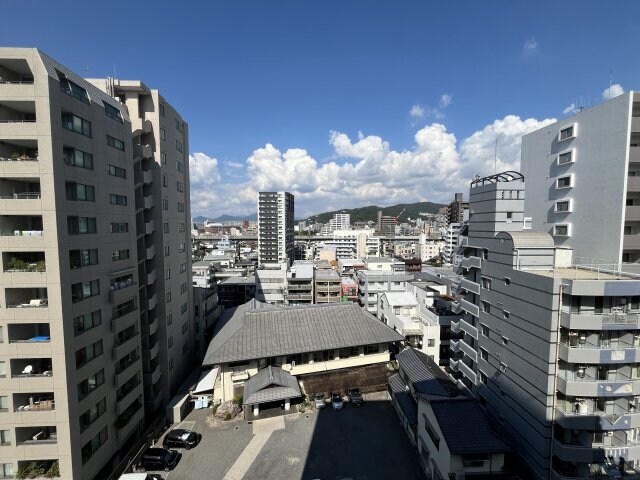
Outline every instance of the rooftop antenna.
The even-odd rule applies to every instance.
[[[494,151],[494,174],[497,174],[497,156],[498,144],[499,136],[497,136],[495,140]]]

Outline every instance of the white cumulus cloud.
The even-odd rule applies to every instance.
[[[425,115],[425,111],[424,107],[423,107],[418,104],[414,104],[411,108],[409,112],[409,116],[416,118],[420,118],[424,116]]]
[[[612,84],[611,86],[603,90],[602,95],[602,96],[605,101],[623,94],[625,92],[624,91],[623,87],[619,84]]]

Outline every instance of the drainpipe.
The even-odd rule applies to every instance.
[[[557,333],[556,341],[555,364],[555,371],[554,375],[551,420],[551,434],[549,456],[549,477],[551,477],[553,457],[553,450],[555,434],[556,407],[557,403],[557,387],[559,360],[558,361],[559,353],[560,327],[562,312],[562,303],[563,291],[566,284],[560,282],[559,289],[559,298],[556,335]]]

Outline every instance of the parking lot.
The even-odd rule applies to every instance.
[[[357,408],[346,405],[342,411],[333,411],[328,403],[324,409],[254,421],[251,425],[242,420],[219,421],[213,426],[207,420],[208,410],[193,411],[186,420],[194,422],[194,430],[202,434],[202,441],[195,449],[181,450],[182,458],[176,468],[170,473],[158,472],[166,479],[214,479],[237,480],[269,479],[368,480],[386,478],[423,479],[418,462],[416,450],[410,443],[389,400],[366,401],[364,406]]]

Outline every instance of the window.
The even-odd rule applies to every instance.
[[[186,263],[181,263],[180,266],[180,273],[185,273],[187,270]]]
[[[122,115],[119,109],[105,102],[104,101],[104,106],[106,115],[110,118],[120,123],[124,123],[123,120]]]
[[[564,128],[560,130],[559,135],[559,141],[563,141],[574,137],[575,135],[575,130],[574,125],[570,125],[570,126]]]
[[[167,162],[167,156],[165,152],[161,152],[161,162],[162,164],[166,164]]]
[[[111,223],[110,226],[111,233],[124,233],[128,232],[128,223]]]
[[[89,234],[94,234],[97,232],[96,225],[96,218],[90,217],[85,217],[69,216],[67,218],[68,228],[68,232],[70,235]]]
[[[171,278],[171,269],[169,268],[166,269],[165,279],[168,280]]]
[[[491,306],[489,302],[485,301],[481,301],[482,312],[489,313],[491,312]]]
[[[480,348],[480,356],[482,360],[488,361],[488,351],[485,349],[481,347]]]
[[[82,460],[83,464],[87,462],[108,439],[108,428],[104,427],[100,432],[83,446],[81,452]]]
[[[509,319],[510,315],[510,312],[505,310],[504,312],[503,310],[503,315],[504,319]]]
[[[126,170],[123,168],[119,167],[109,164],[108,167],[108,175],[122,178],[126,178]]]
[[[0,478],[14,478],[14,468],[13,463],[0,463]]]
[[[162,186],[164,187],[168,187],[168,179],[167,175],[162,174]]]
[[[113,250],[112,253],[112,261],[118,261],[128,259],[130,258],[130,250],[128,249],[121,249],[119,250]]]
[[[184,322],[181,326],[181,332],[183,336],[188,330],[188,322]]]
[[[375,345],[367,345],[364,347],[364,351],[365,355],[378,353],[379,351],[379,345],[377,344],[373,344]]]
[[[568,225],[556,225],[554,226],[554,230],[553,232],[554,236],[568,236],[569,234],[569,229]]]
[[[162,199],[162,209],[166,211],[169,209],[169,203],[168,199]]]
[[[125,146],[124,142],[109,135],[107,135],[107,145],[117,149],[123,151],[125,150]]]
[[[480,381],[481,383],[486,384],[488,383],[488,379],[486,374],[484,372],[480,371],[479,370],[479,375]]]
[[[8,396],[0,396],[0,411],[8,411],[9,405],[8,400]]]
[[[170,303],[171,301],[171,290],[168,290],[165,295],[165,299],[166,303]]]
[[[172,323],[172,313],[169,313],[166,318],[166,323],[167,325],[171,325]]]
[[[61,91],[83,102],[83,103],[90,104],[90,101],[87,92],[84,88],[73,82],[64,76],[64,74],[57,72],[60,79],[60,87]]]
[[[172,348],[173,344],[173,336],[170,336],[168,339],[168,348]]]
[[[186,247],[186,243],[182,242],[184,243],[179,243],[178,248],[179,253],[181,253],[185,252]]]
[[[561,177],[557,179],[557,183],[556,188],[560,189],[563,188],[568,188],[572,187],[572,177],[570,176],[564,176],[566,177]]]
[[[508,286],[511,284],[511,279],[509,277],[505,277],[504,279],[504,283],[507,287]]]
[[[435,347],[435,339],[428,339],[427,342],[427,346],[430,347]]]
[[[101,324],[101,313],[100,309],[95,311],[78,316],[73,319],[74,327],[74,332],[76,336],[81,334]]]
[[[185,223],[179,223],[178,226],[178,232],[185,232]]]
[[[92,424],[101,416],[106,412],[106,398],[102,398],[101,400],[89,409],[84,412],[79,418],[80,428],[81,432],[83,431]]]
[[[574,161],[573,156],[573,150],[570,150],[559,154],[557,158],[557,164],[560,165],[571,163]]]
[[[166,132],[164,128],[160,128],[160,136],[161,140],[166,140]]]
[[[188,304],[189,303],[185,302],[181,305],[181,314],[184,314],[188,309]],[[377,345],[376,346],[377,348]]]
[[[98,264],[98,249],[84,249],[82,250],[73,250],[69,251],[70,267],[72,269],[76,269],[92,265]]]
[[[93,158],[92,154],[84,152],[83,151],[67,147],[63,147],[63,159],[65,164],[72,166],[88,169],[93,169]]]
[[[178,181],[177,182],[177,191],[179,192],[183,192],[184,190],[184,186],[182,182]]]
[[[170,233],[169,232],[169,223],[165,222],[164,224],[163,222],[163,232],[166,234]]]
[[[110,204],[115,205],[122,206],[126,206],[127,204],[127,197],[123,195],[111,194],[109,196],[110,200]]]
[[[99,356],[103,354],[103,345],[102,340],[98,340],[98,341],[81,349],[76,352],[76,368],[80,368]]]
[[[176,149],[177,151],[182,153],[183,151],[183,145],[180,141],[176,139]]]
[[[486,337],[489,337],[489,334],[490,330],[488,326],[484,324],[481,324],[481,334]]]
[[[169,369],[170,371],[173,370],[174,366],[174,360],[172,357],[169,362]]]
[[[62,124],[63,128],[73,132],[81,134],[88,137],[92,136],[91,126],[91,122],[72,114],[62,114]]]
[[[165,108],[164,104],[160,104],[159,108],[160,114],[160,116],[165,117]]]
[[[105,382],[104,370],[102,369],[90,377],[84,380],[78,384],[78,400],[80,401]]]
[[[175,127],[178,131],[182,131],[182,123],[178,118],[174,118],[175,122]]]
[[[11,445],[11,430],[6,429],[8,430],[0,430],[0,445],[6,446],[7,445]]]
[[[177,171],[183,173],[184,171],[184,164],[182,162],[178,161],[176,163]]]
[[[509,340],[508,338],[503,336],[502,338],[502,342],[505,346],[509,344]]]
[[[555,211],[558,212],[569,212],[570,210],[570,201],[568,200],[564,200],[562,201],[557,201],[555,204]]]
[[[181,284],[181,294],[183,294],[187,292],[187,283],[185,282]]]
[[[487,260],[488,258],[488,249],[483,249],[482,252],[482,258],[483,260]]]
[[[491,279],[487,277],[482,277],[481,280],[482,284],[482,288],[486,289],[487,290],[491,290]]]
[[[94,296],[99,295],[100,291],[99,286],[99,280],[93,280],[91,281],[82,282],[71,285],[72,303],[76,303],[86,299]]]
[[[67,200],[72,201],[86,201],[95,202],[95,187],[90,185],[86,185],[77,183],[65,182],[66,196]]]
[[[164,256],[170,256],[170,246],[168,245],[167,244],[164,248]]]
[[[183,213],[185,211],[185,207],[183,202],[177,202],[177,210],[178,212]]]

